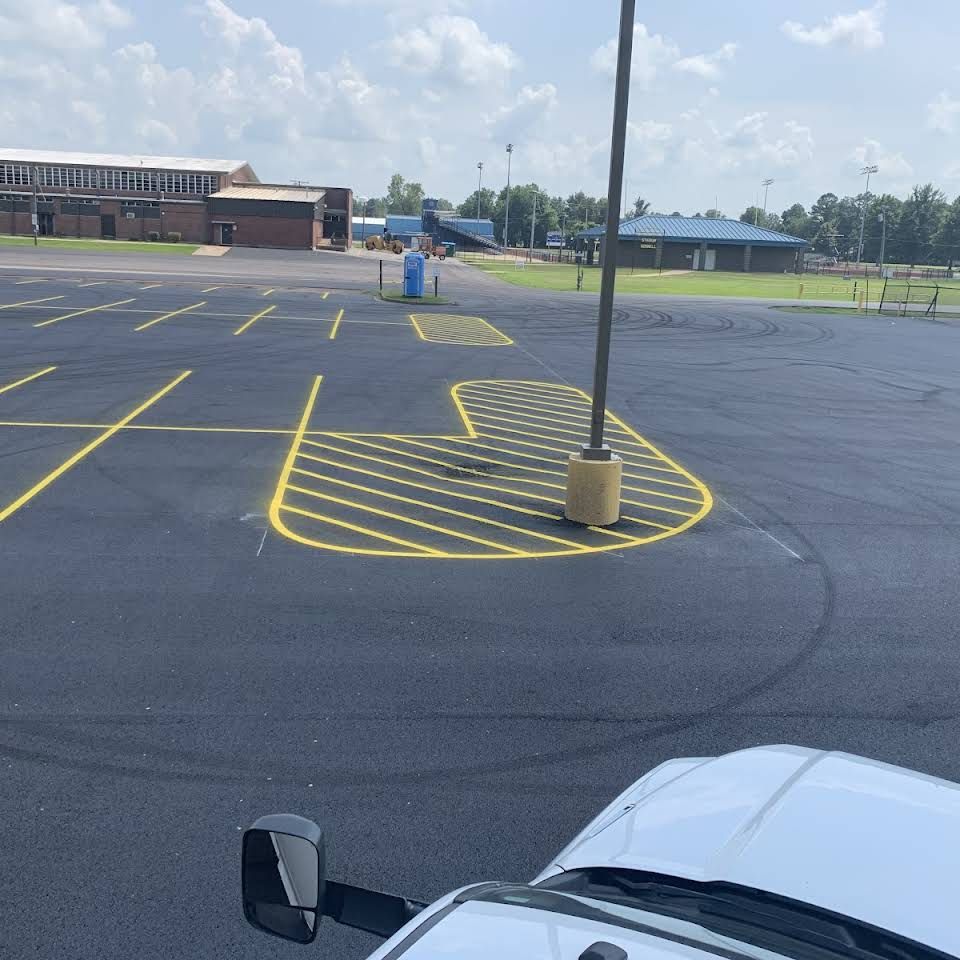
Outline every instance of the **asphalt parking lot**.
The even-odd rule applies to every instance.
[[[302,812],[328,828],[331,877],[429,899],[470,880],[531,878],[592,813],[648,768],[673,755],[708,755],[770,741],[853,751],[960,781],[960,669],[958,372],[960,331],[951,323],[786,313],[762,304],[618,297],[609,396],[609,439],[627,461],[624,518],[610,532],[583,530],[561,519],[563,460],[585,431],[597,298],[518,289],[454,263],[440,266],[442,289],[454,303],[417,312],[374,299],[376,260],[234,252],[224,259],[47,255],[18,250],[0,254],[0,762],[2,957],[293,957],[299,950],[254,935],[239,911],[238,832],[261,812]],[[323,955],[361,958],[377,941],[329,926]]]

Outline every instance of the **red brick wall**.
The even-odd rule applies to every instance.
[[[237,246],[253,246],[298,249],[311,249],[314,245],[314,220],[271,217],[234,216],[221,218],[235,223],[233,243]]]

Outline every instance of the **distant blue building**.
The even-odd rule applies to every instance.
[[[763,272],[788,272],[796,270],[809,243],[804,239],[729,219],[649,215],[621,222],[618,236],[617,253],[618,266],[650,268]],[[591,254],[596,241],[600,240],[602,263],[604,227],[595,227],[577,234],[578,240]]]
[[[366,226],[361,218],[353,217],[353,237],[361,239],[386,231],[409,247],[414,236],[428,234],[437,242],[455,244],[458,250],[472,250],[499,249],[494,238],[494,225],[492,220],[460,217],[449,211],[436,210],[435,201],[425,200],[423,216],[390,214],[383,218],[366,218]]]

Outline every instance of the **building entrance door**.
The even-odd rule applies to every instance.
[[[220,227],[220,245],[233,245],[234,224],[223,223],[219,225]]]
[[[54,233],[54,214],[49,212],[42,212],[38,214],[38,234],[42,236],[52,236]]]
[[[116,219],[114,214],[108,215],[101,215],[101,237],[107,239],[116,239]]]

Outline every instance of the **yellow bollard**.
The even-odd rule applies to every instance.
[[[608,461],[586,460],[578,453],[569,455],[565,507],[565,515],[569,520],[591,526],[606,526],[617,522],[619,515],[622,469],[623,461],[615,455]]]

